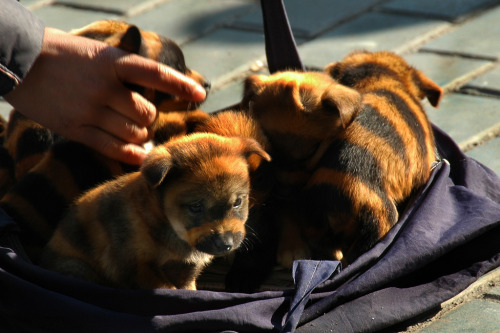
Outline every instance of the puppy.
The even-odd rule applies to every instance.
[[[263,129],[273,151],[273,163],[275,167],[277,180],[280,185],[278,189],[280,196],[287,197],[294,194],[305,185],[309,178],[311,170],[325,151],[343,128],[349,125],[360,107],[361,97],[357,91],[341,85],[324,73],[314,72],[281,72],[271,75],[251,75],[245,80],[244,94],[242,105],[247,107],[249,113]]]
[[[279,258],[287,265],[303,255],[318,259],[336,259],[348,264],[370,248],[389,231],[398,219],[398,211],[415,191],[421,188],[429,178],[432,165],[437,159],[431,124],[418,100],[427,96],[432,105],[437,106],[442,93],[442,89],[420,72],[408,65],[401,57],[389,52],[359,52],[350,55],[340,62],[327,66],[326,73],[280,73],[269,76],[252,76],[247,79],[245,95],[250,111],[263,127],[274,151],[273,162],[283,169],[281,181],[295,184],[296,195],[289,195],[283,209],[288,210],[284,235],[295,242],[291,244],[285,238],[280,245]],[[306,241],[307,247],[301,246],[299,239]]]
[[[124,50],[165,64],[197,82],[201,85],[208,91],[210,88],[210,83],[199,73],[187,67],[185,61],[184,55],[180,47],[172,40],[154,32],[142,30],[135,26],[122,21],[108,20],[102,20],[90,24],[82,28],[71,30],[72,34],[102,41],[110,45]],[[178,111],[191,110],[196,108],[196,104],[182,99],[176,96],[168,94],[151,89],[146,89],[136,86],[130,86],[135,90],[141,93],[144,97],[153,102],[159,111]]]
[[[74,35],[99,40],[117,48],[149,58],[165,64],[189,77],[200,84],[208,91],[211,84],[199,73],[187,67],[182,50],[173,40],[149,31],[144,31],[135,26],[122,21],[102,20],[90,24],[82,28],[70,31]],[[5,146],[14,160],[15,164],[15,178],[19,179],[42,159],[45,153],[52,145],[61,139],[58,135],[13,110],[10,115],[6,133]],[[163,113],[195,110],[199,105],[175,96],[151,89],[132,85],[127,85],[132,89],[140,93],[146,98],[155,104],[158,111],[157,118]],[[157,119],[151,128],[151,132],[166,131],[163,127],[163,119]],[[196,110],[197,116],[200,117],[201,111]],[[175,131],[171,136],[179,134]]]
[[[224,258],[223,262],[218,264],[218,270],[226,269],[225,287],[227,291],[238,292],[254,292],[270,274],[275,264],[276,250],[276,227],[273,219],[267,219],[267,203],[275,182],[272,169],[272,164],[256,155],[248,159],[251,166],[250,181],[249,217],[246,224],[247,236],[244,243],[234,254],[231,258]],[[238,137],[256,140],[265,151],[272,155],[270,144],[261,127],[250,115],[240,110],[225,110],[210,115],[208,119],[200,123],[194,128],[194,132],[202,132],[213,133],[227,137]]]
[[[40,265],[64,274],[85,280],[110,286],[124,288],[175,288],[196,289],[196,278],[214,256],[224,255],[239,247],[245,236],[245,223],[248,217],[250,184],[249,173],[252,168],[250,161],[258,158],[269,160],[269,156],[255,140],[246,138],[228,138],[206,133],[196,133],[169,142],[152,150],[139,171],[124,175],[95,188],[81,196],[58,226],[43,255]]]
[[[15,219],[22,231],[20,236],[22,243],[31,259],[36,262],[41,250],[50,237],[55,227],[72,201],[83,192],[111,178],[124,173],[137,170],[136,167],[125,165],[103,156],[81,144],[67,140],[23,116],[14,110],[11,114],[7,130],[5,145],[13,159],[17,183],[5,195],[0,202],[0,206]],[[200,74],[188,68],[185,63],[183,54],[179,46],[169,39],[154,33],[141,30],[135,26],[122,22],[108,20],[95,22],[81,29],[71,31],[76,35],[101,40],[111,45],[164,63],[198,82],[208,90],[209,84]],[[131,86],[155,104],[158,111],[158,117],[150,128],[151,138],[154,144],[159,144],[172,137],[184,134],[186,129],[165,126],[164,115],[171,117],[178,112],[181,116],[189,118],[193,124],[209,116],[197,109],[198,105],[174,96],[147,89]]]

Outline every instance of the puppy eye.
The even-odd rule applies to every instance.
[[[240,197],[238,197],[233,204],[233,208],[239,208],[241,205],[243,201],[244,200]]]
[[[203,206],[201,202],[196,202],[189,205],[188,208],[191,213],[198,213],[202,212]]]

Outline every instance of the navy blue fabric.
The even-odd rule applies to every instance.
[[[500,265],[500,181],[496,175],[478,162],[463,155],[445,134],[436,129],[436,137],[450,163],[442,162],[436,167],[427,186],[384,239],[340,273],[331,275],[338,263],[305,261],[297,264],[295,270],[297,286],[292,290],[246,294],[176,290],[129,291],[111,289],[64,277],[37,267],[21,258],[11,248],[0,247],[0,324],[3,332],[66,332],[70,327],[73,332],[103,331],[144,332],[213,332],[232,330],[237,332],[292,331],[297,322],[297,332],[318,332],[330,330],[337,332],[361,332],[391,329],[437,309],[440,303],[454,296],[484,274]],[[13,222],[6,217],[0,220],[2,245],[12,234]]]
[[[338,261],[326,261],[304,260],[298,260],[293,263],[293,267],[292,271],[295,288],[295,293],[290,302],[290,310],[288,311],[282,332],[292,332],[296,327],[312,292],[321,284],[341,270],[341,263]]]
[[[449,137],[438,128],[434,128],[437,144],[444,160],[436,166],[427,185],[402,215],[397,225],[373,248],[339,273],[337,262],[300,261],[294,265],[295,288],[286,291],[244,294],[204,291],[170,290],[137,291],[112,289],[65,277],[35,266],[25,259],[16,235],[17,229],[14,221],[0,211],[0,332],[246,332],[367,332],[396,330],[418,317],[437,311],[441,303],[457,294],[481,276],[500,265],[500,180],[493,172],[473,159],[466,157]],[[282,0],[261,0],[266,12],[266,37],[273,46],[274,56],[268,60],[273,71],[290,68],[300,69],[303,64],[294,60],[280,61],[282,55],[296,46],[286,41],[283,45],[272,32],[282,28],[282,21],[273,21],[274,14],[285,18]]]

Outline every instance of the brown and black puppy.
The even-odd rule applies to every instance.
[[[75,35],[103,41],[109,45],[158,61],[167,65],[196,81],[208,91],[211,84],[199,73],[187,67],[182,50],[174,41],[156,33],[142,30],[135,26],[121,21],[103,20],[94,22],[82,28],[70,31]],[[43,158],[44,154],[55,142],[59,141],[60,137],[14,110],[11,113],[6,131],[5,146],[14,160],[16,179],[20,178]],[[131,89],[140,93],[146,98],[155,104],[158,111],[156,120],[151,129],[151,133],[161,132],[159,138],[165,137],[165,131],[173,130],[173,135],[178,132],[184,134],[185,129],[168,127],[163,129],[162,113],[177,112],[194,112],[197,118],[203,116],[203,112],[196,110],[199,105],[175,96],[151,89],[147,89],[137,86],[129,85]]]
[[[233,137],[248,138],[256,140],[266,152],[270,153],[271,148],[268,140],[259,124],[246,113],[234,110],[228,110],[212,114],[208,118],[203,120],[199,120],[193,130],[195,132],[201,132],[212,133],[227,137]],[[249,159],[253,172],[251,173],[252,185],[252,194],[250,200],[250,206],[259,205],[263,203],[272,188],[272,181],[269,171],[269,163],[264,163],[261,157],[255,156]]]
[[[413,193],[424,185],[437,158],[431,125],[419,101],[426,96],[436,107],[443,91],[428,78],[410,66],[400,57],[388,52],[372,53],[363,52],[350,55],[342,61],[327,67],[326,72],[331,75],[306,73],[281,73],[267,77],[255,76],[248,78],[246,86],[250,110],[263,127],[275,150],[273,162],[281,158],[278,166],[294,163],[300,171],[306,170],[301,179],[288,179],[291,183],[299,184],[297,195],[292,196],[287,206],[289,221],[298,216],[298,225],[286,226],[290,239],[299,239],[289,228],[297,228],[309,246],[305,249],[285,241],[280,250],[281,261],[287,264],[303,255],[319,259],[338,259],[348,264],[374,245],[398,221],[398,209]]]
[[[0,200],[0,205],[9,215],[13,217],[21,228],[21,240],[31,258],[36,262],[41,249],[49,239],[55,227],[72,201],[84,191],[117,175],[137,169],[105,157],[81,144],[66,140],[23,116],[14,110],[9,121],[5,144],[14,160],[17,182],[11,190]],[[102,40],[110,45],[154,59],[167,65],[190,77],[208,89],[209,85],[201,75],[186,66],[182,50],[171,40],[154,33],[140,30],[136,26],[121,22],[107,20],[96,22],[72,32],[77,35]],[[172,126],[165,126],[164,115],[171,117],[178,113],[184,118],[188,119],[191,126],[209,116],[197,109],[198,105],[174,96],[138,87],[130,87],[140,92],[154,103],[158,110],[158,117],[151,127],[152,142],[158,144],[171,137],[187,133],[189,129]]]
[[[124,50],[165,64],[197,82],[208,90],[211,84],[199,73],[187,67],[183,53],[179,45],[172,40],[166,37],[150,31],[145,31],[140,29],[134,25],[121,21],[109,20],[102,20],[90,24],[82,28],[72,30],[71,33],[75,35],[103,41],[107,44]],[[184,100],[176,96],[168,94],[151,89],[146,89],[136,86],[131,86],[135,90],[139,92],[146,98],[155,104],[158,110],[167,112],[174,111],[183,111],[192,110],[197,107],[196,103]]]
[[[271,272],[275,264],[276,251],[275,246],[277,242],[276,235],[276,227],[273,220],[267,220],[267,203],[274,184],[274,178],[271,164],[257,155],[248,159],[251,166],[250,181],[249,217],[246,224],[247,234],[245,245],[235,252],[232,261],[225,257],[223,264],[217,265],[219,272],[223,268],[227,268],[226,281],[226,290],[240,292],[255,292],[265,279]],[[227,137],[249,138],[257,141],[263,149],[272,156],[270,144],[261,127],[250,115],[240,110],[226,110],[211,114],[209,118],[195,127],[194,132],[202,132],[213,133]]]
[[[351,123],[360,108],[361,96],[358,92],[339,84],[326,74],[317,72],[309,72],[303,73],[290,71],[277,73],[272,75],[250,75],[245,82],[243,105],[249,107],[249,113],[263,129],[270,142],[273,153],[273,163],[276,167],[277,180],[280,184],[279,189],[283,196],[292,195],[296,189],[302,188],[308,180],[312,168],[338,133]]]
[[[249,172],[253,167],[249,160],[264,159],[269,160],[269,156],[255,140],[246,138],[229,138],[207,133],[195,133],[169,142],[152,150],[141,167],[140,171],[127,174],[98,186],[81,196],[58,226],[43,255],[40,265],[67,275],[110,286],[124,288],[177,288],[196,289],[195,281],[203,268],[216,256],[224,255],[239,247],[245,236],[245,223],[248,216],[250,188]]]

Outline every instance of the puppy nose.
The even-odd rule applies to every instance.
[[[202,85],[202,86],[206,92],[208,94],[211,88],[211,83],[208,81],[204,81]]]
[[[232,233],[228,233],[222,234],[218,233],[214,233],[206,237],[201,240],[196,244],[196,248],[201,251],[210,254],[215,255],[219,255],[224,254],[232,250],[235,246],[235,241]]]
[[[216,249],[221,252],[229,252],[233,247],[234,243],[232,235],[225,235],[221,237],[217,237],[214,244]]]

